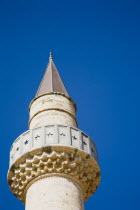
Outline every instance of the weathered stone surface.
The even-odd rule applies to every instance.
[[[36,98],[32,101],[29,108],[30,118],[29,123],[29,127],[30,129],[44,125],[58,124],[71,126],[77,127],[76,114],[76,106],[72,99],[69,97],[61,93],[50,93],[43,95]]]
[[[70,179],[62,177],[47,177],[49,178],[44,178],[33,183],[29,188],[27,192],[26,201],[26,210],[48,210],[46,209],[53,210],[82,210],[84,209],[83,202],[83,192],[80,186],[74,182]]]

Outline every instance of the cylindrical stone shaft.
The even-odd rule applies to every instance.
[[[41,96],[37,98],[32,101],[29,108],[30,116],[29,127],[30,129],[44,125],[51,125],[55,124],[60,125],[67,125],[75,127],[77,127],[76,114],[76,107],[74,103],[70,98],[65,96],[61,94],[55,93],[57,94],[51,93],[53,94],[48,94]]]
[[[69,179],[61,177],[47,177],[49,178],[44,178],[33,183],[29,188],[26,195],[26,210],[84,210],[83,192],[80,186],[76,183]]]

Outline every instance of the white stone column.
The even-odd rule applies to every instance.
[[[53,124],[61,125],[77,127],[76,112],[76,106],[74,102],[71,98],[60,93],[50,93],[38,97],[38,98],[33,99],[29,107],[30,118],[29,123],[29,128],[31,129],[44,125],[55,125]]]
[[[69,179],[61,177],[57,177],[53,176],[55,177],[50,177],[44,178],[34,182],[29,188],[27,191],[26,198],[26,210],[84,210],[84,203],[83,192],[80,186],[76,183]]]

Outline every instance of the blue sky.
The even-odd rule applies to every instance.
[[[140,146],[139,123],[140,114],[139,110],[140,104],[139,94],[140,90],[140,20],[140,4],[138,0],[105,0],[88,0],[84,1],[80,0],[71,1],[57,0],[50,1],[44,0],[39,1],[23,0],[0,0],[0,86],[1,94],[0,111],[1,127],[0,131],[1,149],[0,155],[1,165],[0,198],[1,208],[8,209],[21,210],[25,207],[12,194],[9,189],[6,181],[9,158],[9,152],[13,141],[22,133],[28,129],[28,107],[30,102],[34,97],[48,61],[49,51],[52,50],[55,63],[71,97],[76,101],[78,109],[77,116],[79,124],[79,128],[89,135],[93,138],[98,148],[99,162],[102,174],[101,184],[96,192],[85,204],[85,209],[90,210],[94,209],[99,210],[125,210],[140,209],[139,194],[140,196],[140,159],[139,155],[140,151]]]

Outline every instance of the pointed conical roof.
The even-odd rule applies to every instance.
[[[58,72],[53,61],[52,55],[50,52],[50,55],[49,62],[44,75],[37,92],[35,97],[37,97],[44,94],[52,92],[58,92],[63,93],[68,96],[68,94],[66,89]]]

